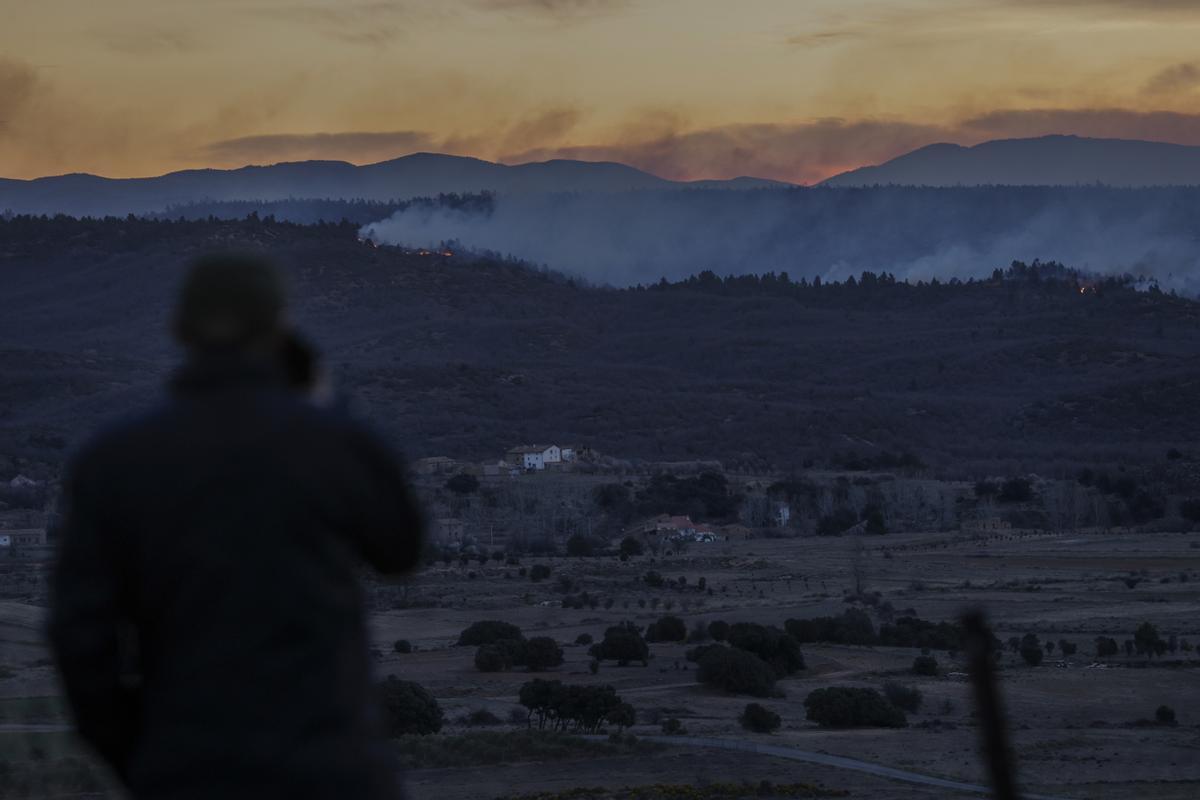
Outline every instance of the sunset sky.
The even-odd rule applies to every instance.
[[[1192,0],[1145,2],[1066,0],[473,0],[103,0],[0,0],[0,176],[25,178],[80,170],[123,178],[186,168],[326,158],[365,163],[429,149],[514,163],[556,157],[623,161],[671,178],[720,178],[748,174],[806,183],[936,141],[971,143],[991,138],[1066,133],[1200,143],[1200,5]]]

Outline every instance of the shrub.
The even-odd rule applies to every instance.
[[[459,473],[448,479],[445,483],[445,488],[456,494],[463,495],[468,495],[473,493],[479,489],[480,483],[477,477],[468,473]]]
[[[439,732],[443,723],[443,713],[435,698],[419,684],[390,676],[378,686],[387,734],[393,737],[414,734],[424,735]]]
[[[784,677],[805,668],[805,663],[798,643],[793,637],[774,626],[765,626],[754,623],[735,623],[729,627],[727,641],[731,646],[753,653],[773,668],[777,677]]]
[[[685,641],[687,637],[687,631],[685,623],[679,617],[671,615],[665,615],[648,627],[646,633],[646,641],[651,642],[670,642]]]
[[[1060,640],[1058,644],[1060,651],[1063,656],[1069,656],[1074,655],[1077,651],[1077,645],[1071,641],[1065,640]]]
[[[781,726],[781,719],[778,714],[757,703],[748,703],[739,718],[739,722],[744,729],[754,732],[763,733],[772,733]]]
[[[502,720],[493,713],[485,709],[479,709],[469,713],[466,717],[464,721],[468,726],[489,726],[502,724]]]
[[[1170,707],[1165,705],[1161,705],[1156,709],[1155,718],[1158,723],[1165,725],[1172,725],[1176,724],[1176,716],[1175,711]]]
[[[768,697],[776,694],[776,674],[773,668],[754,654],[745,650],[719,645],[711,645],[701,648],[703,652],[698,657],[698,680],[706,685],[736,694],[744,694],[757,697]]]
[[[1024,661],[1031,666],[1037,666],[1041,664],[1044,655],[1042,647],[1038,638],[1035,634],[1030,633],[1022,637],[1019,653]]]
[[[575,640],[575,645],[591,645],[593,642],[593,636],[589,633],[584,632],[578,635]]]
[[[507,653],[495,645],[482,645],[476,650],[474,661],[475,667],[482,672],[499,672],[511,668],[512,663]]]
[[[1000,488],[997,498],[1000,502],[1027,502],[1032,500],[1033,495],[1032,486],[1029,480],[1024,478],[1015,477],[1004,481]]]
[[[642,581],[652,588],[660,588],[664,586],[665,581],[661,574],[652,570],[645,573]]]
[[[529,576],[532,582],[537,582],[549,578],[551,571],[550,566],[543,564],[534,564],[529,571]]]
[[[400,639],[395,641],[393,646],[396,653],[407,654],[412,652],[412,645],[408,640]]]
[[[621,541],[619,545],[619,554],[626,558],[644,555],[644,546],[640,540],[632,536],[626,536]]]
[[[821,617],[805,619],[787,619],[784,625],[787,632],[800,644],[816,642],[832,642],[845,644],[864,645],[877,644],[879,640],[869,615],[861,609],[848,609],[839,617]]]
[[[915,687],[909,687],[893,681],[884,682],[883,689],[884,694],[892,705],[902,710],[914,713],[918,711],[923,699],[922,691]]]
[[[915,658],[911,670],[913,674],[925,676],[938,676],[939,667],[937,659],[930,655],[923,655]]]
[[[1166,650],[1165,643],[1161,640],[1156,626],[1149,622],[1143,622],[1134,633],[1134,641],[1136,652],[1140,655],[1152,656]]]
[[[461,632],[457,644],[461,646],[474,646],[492,644],[501,639],[522,639],[523,635],[520,629],[515,625],[501,621],[493,620],[482,620],[474,623]]]
[[[662,722],[661,729],[663,734],[670,735],[682,735],[687,732],[678,718],[671,717]]]
[[[566,550],[567,556],[578,557],[588,557],[594,555],[596,548],[596,544],[595,540],[581,534],[574,534],[567,539]]]
[[[1100,636],[1095,639],[1096,649],[1096,653],[1098,657],[1110,657],[1119,655],[1120,648],[1116,640],[1109,637]]]
[[[556,731],[572,729],[579,732],[593,733],[615,712],[623,718],[627,718],[633,710],[625,711],[621,700],[611,685],[596,686],[566,685],[557,680],[551,681],[536,679],[521,686],[519,693],[519,702],[529,710],[529,718],[537,716],[539,728],[543,728],[548,721]]]
[[[633,661],[640,661],[644,667],[649,660],[649,649],[638,628],[632,622],[625,622],[620,625],[607,628],[602,641],[590,647],[589,654],[598,660],[616,660],[619,666],[624,666]]]
[[[907,721],[903,711],[893,706],[877,690],[866,688],[842,687],[829,687],[815,690],[809,694],[804,703],[807,718],[822,727],[838,728],[853,727],[906,727]]]
[[[563,663],[563,653],[562,649],[555,640],[549,637],[540,636],[531,638],[525,643],[525,662],[528,670],[536,672],[559,666]]]
[[[730,627],[729,624],[722,620],[716,620],[708,624],[708,633],[714,641],[726,641]]]

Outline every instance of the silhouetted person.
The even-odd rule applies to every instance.
[[[174,323],[176,336],[187,350],[187,362],[172,381],[170,398],[153,411],[100,434],[73,460],[65,485],[67,505],[52,596],[50,637],[78,729],[138,798],[385,798],[398,796],[397,776],[375,722],[363,595],[358,574],[363,561],[386,574],[401,573],[416,564],[421,547],[421,519],[397,458],[365,428],[314,401],[310,391],[318,375],[314,353],[285,327],[283,290],[271,266],[252,258],[210,257],[194,265],[184,285]]]

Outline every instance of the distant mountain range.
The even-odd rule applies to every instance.
[[[1061,135],[1034,138],[995,140],[968,147],[947,143],[931,144],[878,165],[852,170],[827,179],[822,185],[837,187],[884,185],[955,186],[999,185],[1037,185],[1066,186],[1097,183],[1118,187],[1138,187],[1200,184],[1200,147],[1136,140],[1089,138]]]
[[[104,216],[161,212],[170,206],[203,201],[255,200],[266,201],[294,198],[387,200],[436,195],[440,193],[492,191],[503,193],[600,192],[655,189],[740,189],[787,186],[782,182],[746,177],[723,181],[671,181],[620,163],[555,160],[510,166],[467,157],[422,153],[362,166],[339,161],[304,161],[226,170],[211,169],[187,170],[149,178],[114,179],[87,174],[72,174],[27,180],[0,179],[0,212]]]

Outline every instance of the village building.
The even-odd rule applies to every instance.
[[[447,474],[453,471],[456,467],[456,463],[453,459],[442,456],[437,456],[418,459],[413,463],[413,470],[419,475],[428,476],[432,475]]]
[[[0,530],[0,547],[4,548],[29,546],[42,547],[47,545],[47,534],[45,529],[12,529],[10,530]]]
[[[465,524],[461,519],[451,518],[438,518],[433,520],[432,531],[434,540],[443,545],[461,543],[465,535]]]

